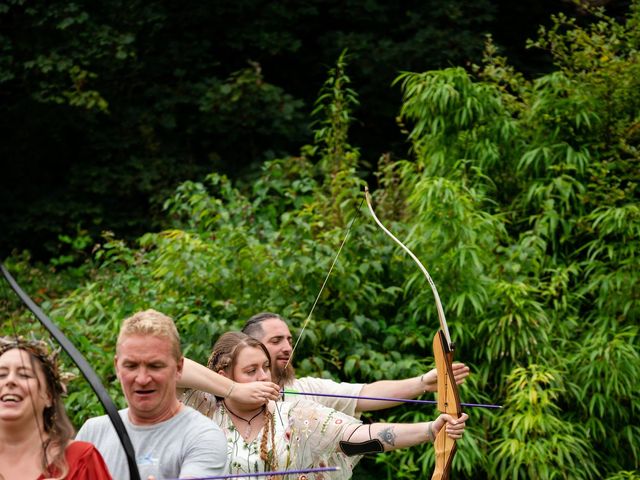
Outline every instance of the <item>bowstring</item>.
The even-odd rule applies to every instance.
[[[293,359],[294,353],[303,336],[303,334],[311,319],[314,311],[325,288],[332,272],[354,225],[360,214],[362,206],[365,200],[363,197],[356,211],[347,228],[347,230],[338,250],[325,277],[321,287],[306,318],[295,342],[288,360],[284,367],[283,372],[287,369]]]
[[[335,256],[334,257],[329,270],[315,299],[308,315],[294,344],[290,355],[276,383],[280,384],[281,380],[292,360],[296,349],[302,337],[304,332],[310,321],[323,291],[336,264],[342,250],[348,238],[354,224],[356,220],[359,216],[365,199],[363,197],[356,211],[347,228],[345,235]],[[284,424],[280,407],[279,402],[275,402],[275,409],[282,424]],[[284,392],[281,397],[284,401]]]

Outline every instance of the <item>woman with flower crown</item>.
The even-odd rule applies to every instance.
[[[21,338],[0,337],[0,480],[20,479],[33,480],[48,479],[63,480],[109,480],[111,476],[101,456],[91,443],[72,441],[74,429],[66,413],[61,397],[64,390],[60,377],[56,354],[51,352],[45,341],[25,340]]]
[[[342,480],[351,478],[353,468],[363,454],[394,450],[433,441],[443,427],[451,438],[460,439],[465,427],[466,413],[457,419],[445,414],[432,421],[411,424],[381,423],[363,425],[361,421],[337,411],[307,400],[249,405],[236,403],[228,395],[223,399],[201,391],[189,390],[183,394],[183,401],[216,421],[226,434],[231,473],[241,474],[274,471],[311,469],[321,467],[339,467],[340,471],[316,473],[295,477],[301,479],[308,478]],[[240,332],[230,332],[221,336],[214,346],[208,365],[210,369],[239,383],[271,380],[269,351],[259,341]]]

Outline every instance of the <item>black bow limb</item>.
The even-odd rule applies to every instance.
[[[130,480],[141,480],[136,462],[134,449],[123,422],[113,401],[102,383],[93,369],[83,355],[54,323],[22,289],[4,266],[0,263],[0,271],[7,282],[23,303],[59,343],[75,364],[89,383],[105,410],[113,426],[125,452],[130,474]]]

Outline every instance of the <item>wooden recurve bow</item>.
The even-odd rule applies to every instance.
[[[457,386],[452,370],[452,366],[454,345],[451,340],[442,305],[437,289],[428,271],[412,251],[391,233],[381,222],[376,215],[373,209],[370,195],[367,187],[365,187],[365,196],[369,210],[376,224],[412,258],[425,276],[430,286],[434,296],[440,324],[440,328],[433,339],[433,349],[437,372],[437,397],[438,411],[448,414],[457,419],[462,414]],[[450,438],[447,434],[445,425],[438,433],[435,440],[435,468],[431,480],[446,480],[450,478],[451,465],[456,449],[456,440]]]
[[[437,372],[437,392],[438,410],[442,413],[446,413],[457,419],[462,414],[457,386],[452,370],[453,351],[454,346],[441,327],[434,337],[433,348]],[[436,462],[432,480],[449,480],[452,461],[456,451],[456,441],[446,434],[446,424],[438,433],[434,442]]]

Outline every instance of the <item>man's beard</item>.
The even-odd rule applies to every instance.
[[[295,370],[291,364],[292,363],[288,363],[285,367],[281,367],[276,363],[275,373],[275,377],[274,381],[282,387],[284,387],[292,382],[295,378]]]

